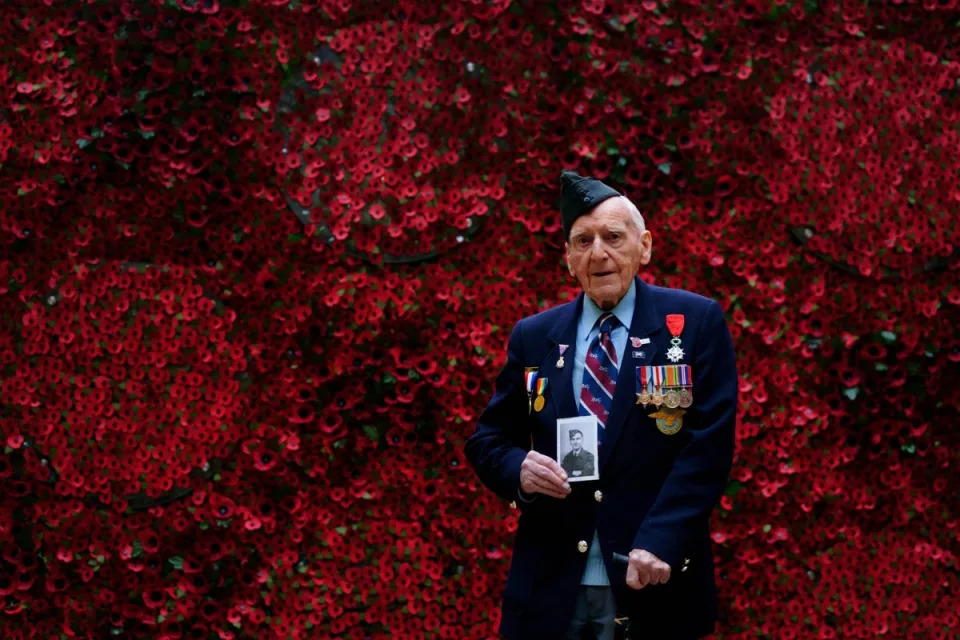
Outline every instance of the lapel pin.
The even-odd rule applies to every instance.
[[[569,345],[561,344],[558,345],[560,356],[555,366],[559,369],[563,369],[565,363],[563,355]]]

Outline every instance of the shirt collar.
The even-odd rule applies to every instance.
[[[636,281],[632,280],[627,292],[614,308],[612,312],[629,333],[631,326],[636,297]],[[587,340],[597,320],[603,312],[588,296],[584,295],[584,302],[580,322],[581,334]]]

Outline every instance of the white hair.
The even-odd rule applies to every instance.
[[[618,196],[625,202],[635,225],[641,233],[645,230],[645,222],[642,215],[638,209],[630,199],[623,195]]]

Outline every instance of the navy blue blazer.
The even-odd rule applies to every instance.
[[[725,487],[733,460],[738,383],[732,341],[720,306],[713,300],[686,291],[650,286],[635,277],[637,296],[629,337],[650,339],[649,343],[636,348],[628,338],[607,426],[600,438],[599,480],[571,483],[572,493],[562,500],[539,494],[529,503],[517,500],[521,464],[530,448],[556,459],[556,419],[579,415],[572,384],[573,354],[567,351],[565,367],[557,368],[560,343],[574,347],[583,294],[576,300],[521,320],[513,329],[507,345],[507,361],[497,377],[494,394],[465,445],[465,453],[484,485],[507,501],[516,501],[521,512],[502,607],[500,633],[509,638],[562,638],[569,624],[587,557],[580,542],[591,543],[596,529],[619,614],[630,616],[642,638],[696,638],[713,631],[717,610],[712,551],[708,528],[709,515]],[[636,366],[689,364],[692,368],[694,402],[683,417],[682,429],[672,435],[663,434],[649,415],[653,410],[636,404]],[[670,581],[634,591],[625,584],[626,566],[612,561],[612,553],[628,554],[633,549],[645,549],[672,566]],[[544,410],[530,414],[523,374],[526,366],[535,366],[548,381]],[[672,337],[666,326],[666,314],[684,314],[685,325],[681,335],[684,357],[678,364],[665,358]]]

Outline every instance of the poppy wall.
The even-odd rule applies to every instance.
[[[505,339],[518,318],[571,299],[578,289],[563,267],[557,181],[563,167],[605,179],[636,201],[654,234],[654,258],[643,279],[715,297],[725,310],[739,358],[740,398],[736,463],[712,523],[721,616],[717,638],[960,638],[957,504],[960,389],[960,186],[960,50],[956,1],[619,2],[274,0],[6,0],[0,23],[0,595],[3,638],[486,638],[494,633],[518,513],[480,486],[460,451],[505,359]]]

